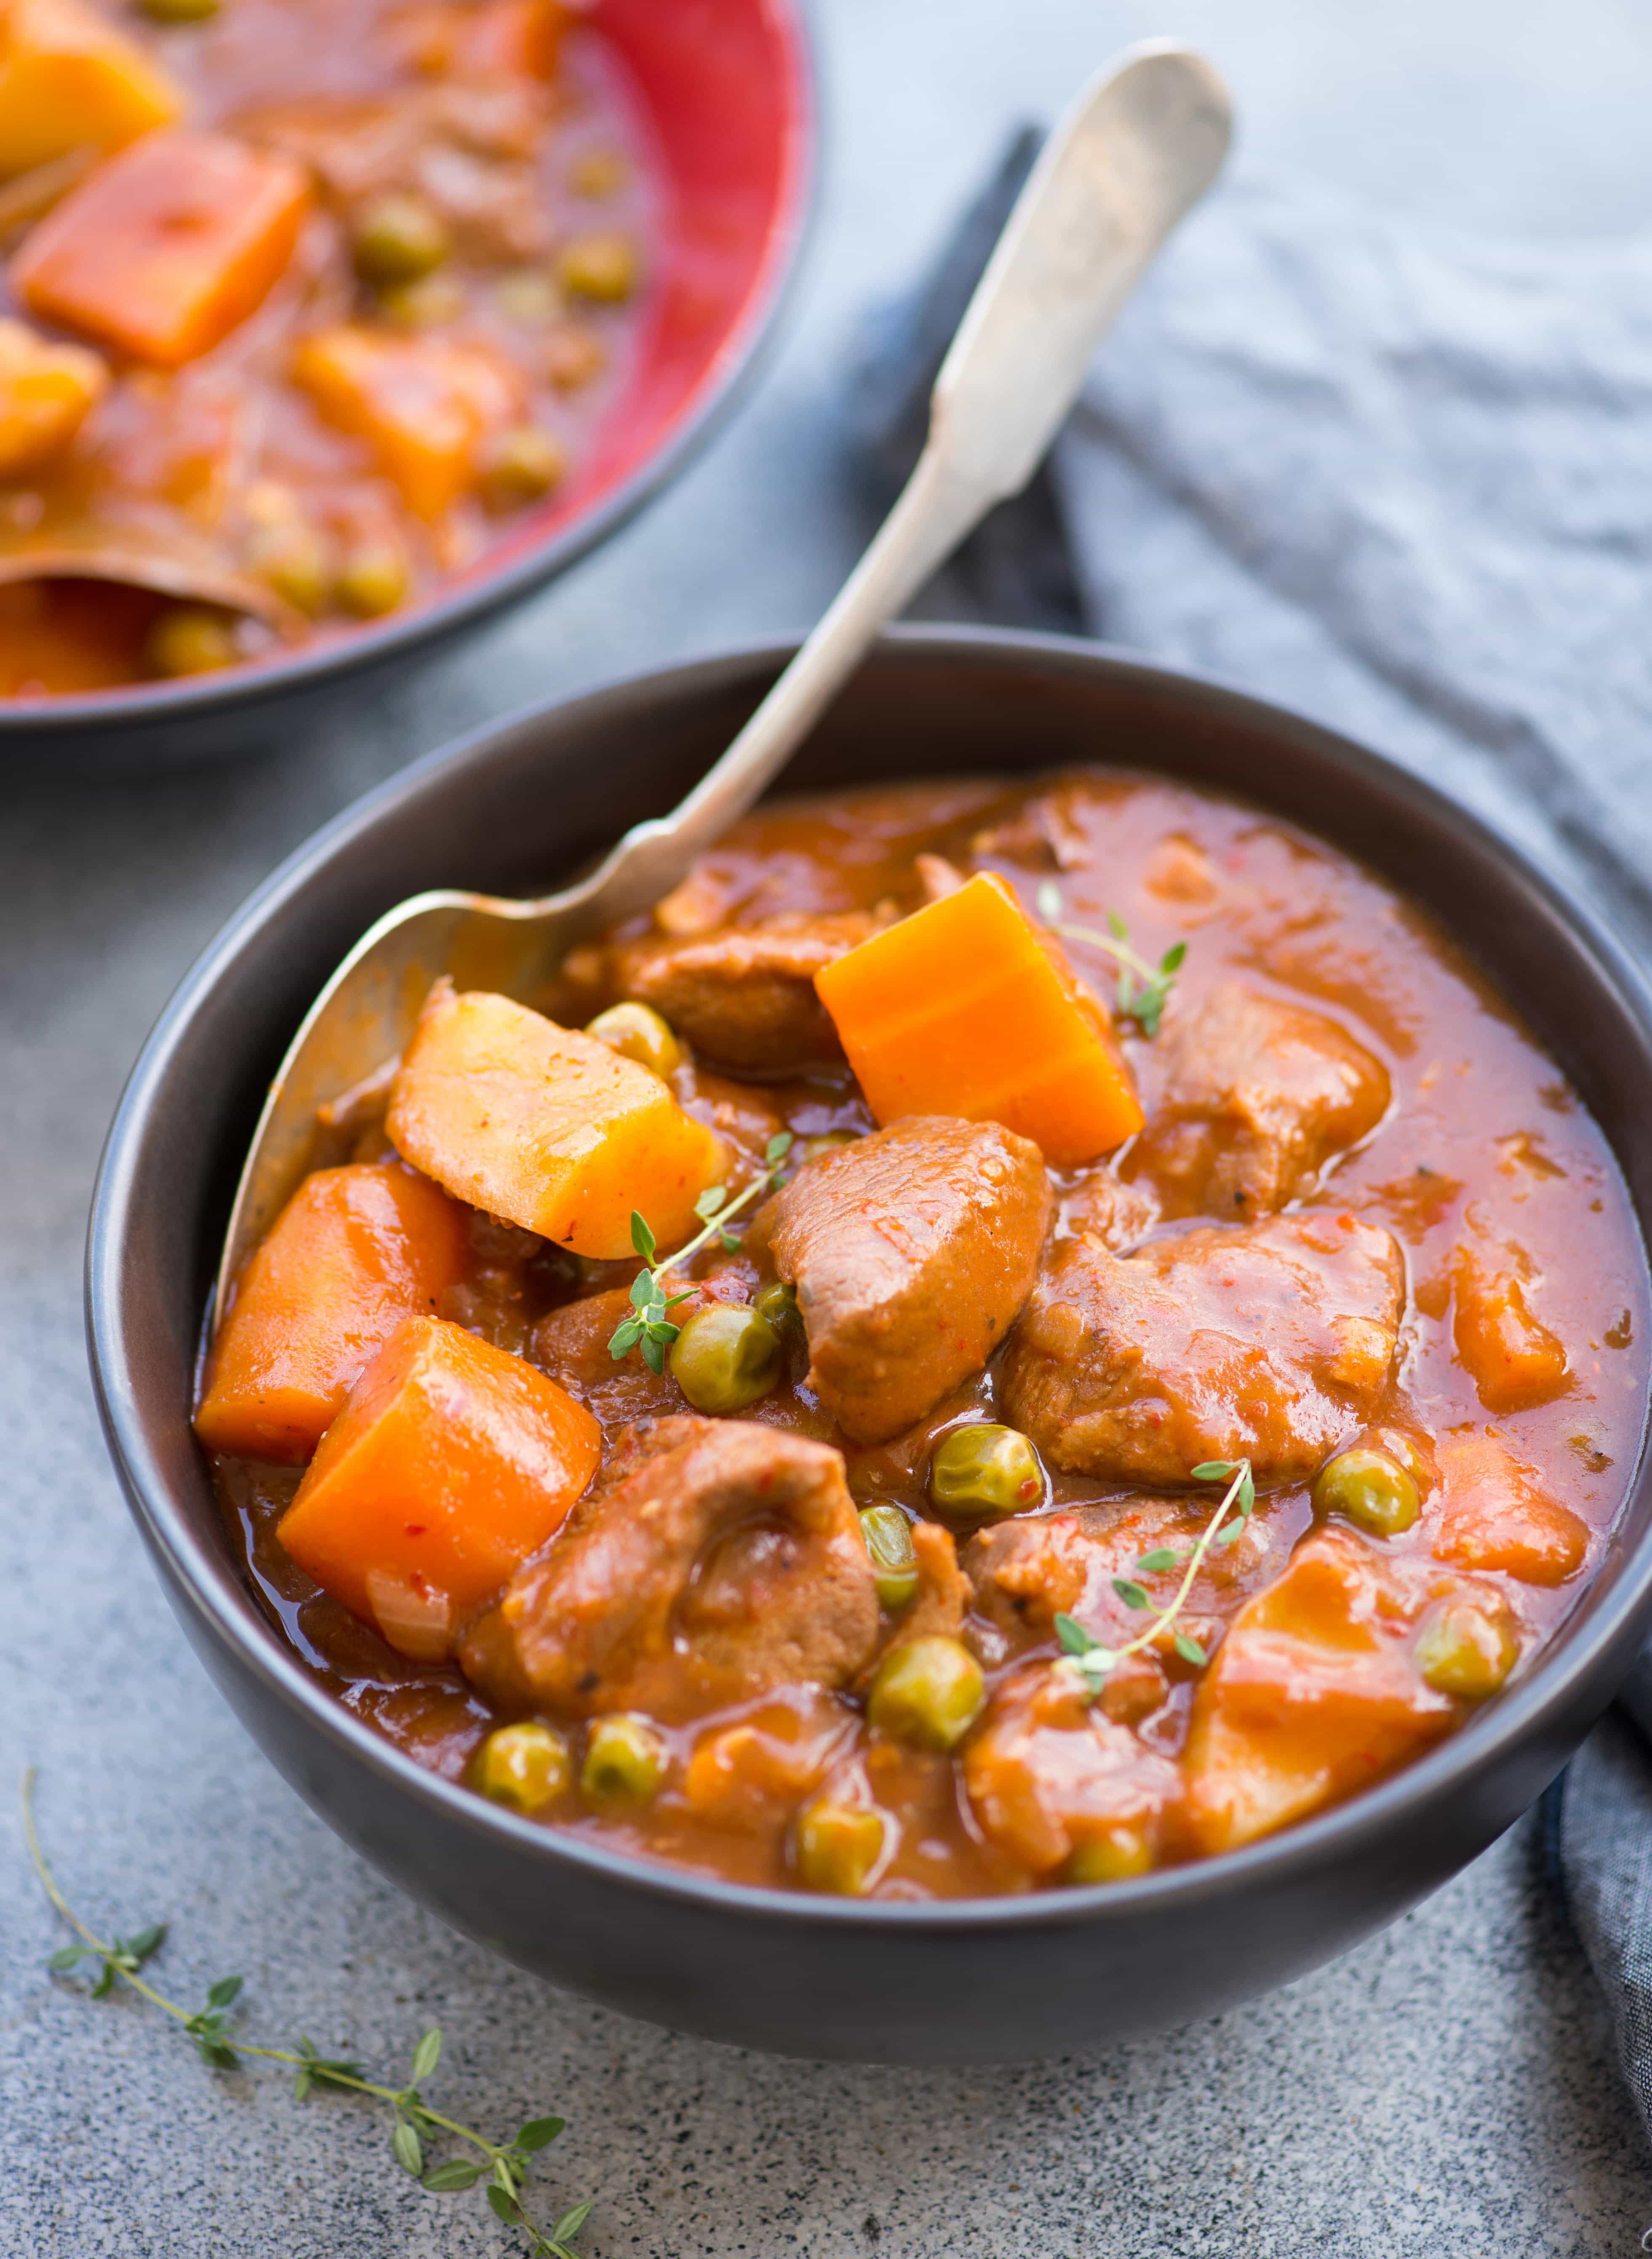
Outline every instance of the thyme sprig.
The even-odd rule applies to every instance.
[[[1139,1557],[1136,1566],[1145,1573],[1160,1573],[1181,1567],[1183,1573],[1172,1600],[1139,1635],[1121,1648],[1110,1648],[1097,1640],[1068,1613],[1057,1613],[1053,1623],[1063,1654],[1059,1666],[1078,1678],[1090,1699],[1099,1695],[1117,1663],[1154,1643],[1175,1621],[1185,1605],[1205,1558],[1214,1545],[1229,1545],[1238,1539],[1255,1509],[1256,1493],[1250,1459],[1206,1462],[1192,1470],[1193,1480],[1226,1483],[1221,1501],[1189,1552],[1185,1555],[1170,1547],[1155,1548]],[[1127,1607],[1139,1611],[1152,1607],[1151,1595],[1133,1578],[1114,1577],[1113,1589]],[[1183,1630],[1173,1636],[1174,1651],[1198,1669],[1208,1664],[1209,1654],[1199,1641]]]
[[[1187,955],[1186,940],[1172,943],[1155,966],[1129,944],[1126,921],[1110,910],[1105,913],[1107,933],[1065,921],[1061,890],[1051,881],[1039,887],[1036,899],[1039,914],[1050,930],[1062,937],[1100,949],[1110,955],[1119,967],[1114,1001],[1119,1016],[1134,1018],[1149,1039],[1156,1036],[1178,972]]]
[[[710,1187],[699,1197],[694,1213],[701,1219],[703,1229],[684,1246],[658,1264],[656,1236],[640,1213],[633,1211],[630,1222],[632,1244],[646,1267],[634,1279],[630,1294],[633,1315],[621,1322],[609,1341],[610,1355],[617,1361],[639,1344],[644,1362],[656,1375],[664,1372],[666,1354],[681,1330],[669,1316],[670,1310],[692,1296],[694,1288],[669,1296],[663,1283],[667,1272],[688,1261],[716,1239],[730,1252],[737,1249],[740,1241],[726,1228],[735,1216],[773,1187],[794,1141],[791,1133],[782,1132],[771,1138],[765,1150],[765,1171],[738,1195],[731,1199],[726,1186]]]
[[[429,2106],[420,2091],[438,2068],[443,2043],[439,2027],[426,2030],[414,2050],[407,2084],[397,2088],[370,2080],[354,2060],[323,2056],[306,2035],[292,2049],[267,2047],[231,2034],[229,2016],[244,1985],[239,1975],[220,1978],[209,1988],[204,2006],[194,2012],[161,1993],[141,1972],[166,1941],[167,1925],[155,1923],[127,1938],[99,1938],[70,1906],[45,1856],[33,1814],[34,1769],[24,1774],[20,1797],[25,1842],[38,1878],[55,1909],[79,1939],[50,1955],[46,1966],[64,1977],[89,1961],[100,1971],[88,1998],[103,1999],[124,1984],[174,2020],[190,2036],[203,2063],[216,2070],[240,2070],[245,2056],[293,2069],[295,2099],[302,2102],[317,2088],[361,2094],[388,2106],[392,2113],[391,2146],[396,2162],[433,2195],[461,2191],[485,2181],[485,2198],[498,2219],[521,2232],[532,2259],[582,2259],[573,2246],[593,2208],[589,2200],[570,2206],[549,2230],[537,2225],[524,2203],[523,2188],[532,2157],[562,2134],[566,2121],[556,2115],[530,2120],[509,2141],[500,2143]],[[469,2150],[432,2165],[426,2159],[426,2143],[444,2135]]]

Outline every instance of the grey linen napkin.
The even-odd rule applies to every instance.
[[[1237,175],[1188,221],[1128,310],[1035,488],[994,513],[959,557],[936,605],[1022,624],[1082,628],[1152,656],[1222,675],[1369,742],[1468,802],[1585,899],[1647,959],[1652,943],[1652,239],[1547,247],[1478,240],[1392,221],[1318,185]],[[1549,1862],[1606,1997],[1626,2077],[1652,2134],[1652,1657],[1543,1803]],[[1040,142],[1031,128],[1019,137],[917,295],[872,317],[853,405],[863,465],[887,488],[905,475],[922,439],[928,390],[945,345]]]

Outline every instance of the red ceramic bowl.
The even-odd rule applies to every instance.
[[[39,746],[110,766],[251,751],[291,735],[301,716],[296,707],[338,677],[426,645],[552,576],[609,534],[680,469],[729,405],[774,323],[801,248],[815,177],[817,105],[803,0],[596,0],[593,21],[612,51],[652,143],[662,196],[662,238],[653,255],[655,286],[635,374],[574,479],[429,601],[383,622],[216,676],[40,700],[0,701],[0,743],[14,753]]]

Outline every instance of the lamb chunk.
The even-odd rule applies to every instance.
[[[682,938],[648,939],[621,945],[615,951],[614,973],[621,993],[656,1008],[698,1051],[730,1068],[777,1072],[842,1058],[836,1030],[815,991],[814,975],[874,932],[877,922],[869,912],[854,911],[827,915],[781,914],[754,923]]]
[[[1172,1015],[1161,1042],[1165,1079],[1161,1101],[1131,1158],[1132,1174],[1146,1177],[1157,1187],[1167,1215],[1207,1215],[1248,1222],[1277,1211],[1299,1194],[1333,1156],[1350,1147],[1376,1126],[1389,1105],[1390,1079],[1381,1064],[1329,1018],[1229,983],[1219,987],[1185,1017]]]
[[[988,1839],[1036,1878],[1053,1874],[1087,1843],[1100,1836],[1132,1849],[1142,1868],[1151,1863],[1181,1798],[1183,1783],[1176,1764],[1146,1746],[1129,1728],[1098,1713],[1068,1672],[1040,1664],[1015,1675],[998,1692],[964,1757],[965,1784],[976,1817]]]
[[[1158,1200],[1150,1184],[1122,1180],[1105,1165],[1088,1172],[1062,1203],[1062,1221],[1072,1233],[1093,1237],[1115,1252],[1123,1252],[1139,1244],[1162,1218]]]
[[[1091,1238],[1059,1243],[1009,1347],[1000,1383],[1008,1418],[1033,1437],[1049,1464],[1066,1472],[1166,1486],[1185,1483],[1197,1464],[1249,1457],[1258,1482],[1307,1477],[1343,1436],[1371,1418],[1388,1384],[1405,1293],[1403,1256],[1389,1233],[1346,1214],[1312,1210],[1242,1227],[1206,1226],[1156,1239],[1133,1257],[1121,1258]]]
[[[870,1660],[879,1629],[873,1574],[836,1450],[758,1423],[686,1416],[644,1422],[623,1434],[599,1483],[575,1508],[552,1545],[510,1581],[500,1602],[475,1624],[461,1651],[464,1670],[490,1699],[514,1708],[544,1707],[580,1716],[634,1707],[664,1721],[682,1721],[788,1685],[844,1686]]]
[[[1142,1630],[1144,1618],[1129,1609],[1114,1590],[1115,1578],[1143,1585],[1157,1607],[1167,1603],[1178,1586],[1180,1571],[1143,1571],[1142,1557],[1164,1548],[1185,1557],[1214,1511],[1221,1489],[1213,1484],[1207,1493],[1189,1498],[1139,1497],[1009,1519],[971,1538],[962,1557],[978,1610],[1015,1644],[1050,1639],[1057,1613],[1072,1614],[1105,1644],[1121,1648]],[[1302,1518],[1264,1511],[1253,1515],[1236,1541],[1208,1550],[1182,1613],[1160,1644],[1167,1656],[1176,1632],[1187,1632],[1213,1652],[1226,1625],[1246,1600],[1279,1572]]]
[[[633,1312],[627,1289],[619,1288],[580,1299],[550,1313],[535,1325],[527,1350],[529,1360],[591,1411],[608,1434],[633,1422],[686,1412],[687,1401],[668,1372],[656,1376],[635,1352],[616,1360],[608,1345],[616,1329]]]
[[[767,1251],[780,1278],[794,1285],[812,1358],[808,1383],[844,1433],[861,1444],[887,1441],[919,1420],[961,1382],[980,1369],[1017,1316],[1033,1285],[1054,1202],[1036,1146],[999,1125],[938,1116],[911,1116],[811,1161],[760,1211],[747,1246]]]

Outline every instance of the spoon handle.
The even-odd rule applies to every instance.
[[[566,901],[586,923],[620,917],[649,905],[681,877],[694,857],[756,802],[858,666],[874,638],[994,504],[1021,490],[1033,475],[1079,393],[1096,349],[1134,285],[1171,230],[1215,177],[1229,145],[1230,98],[1212,65],[1179,43],[1156,41],[1139,46],[1093,78],[1044,146],[975,292],[933,389],[929,438],[911,478],[846,585],[730,745],[670,816],[635,826]]]

